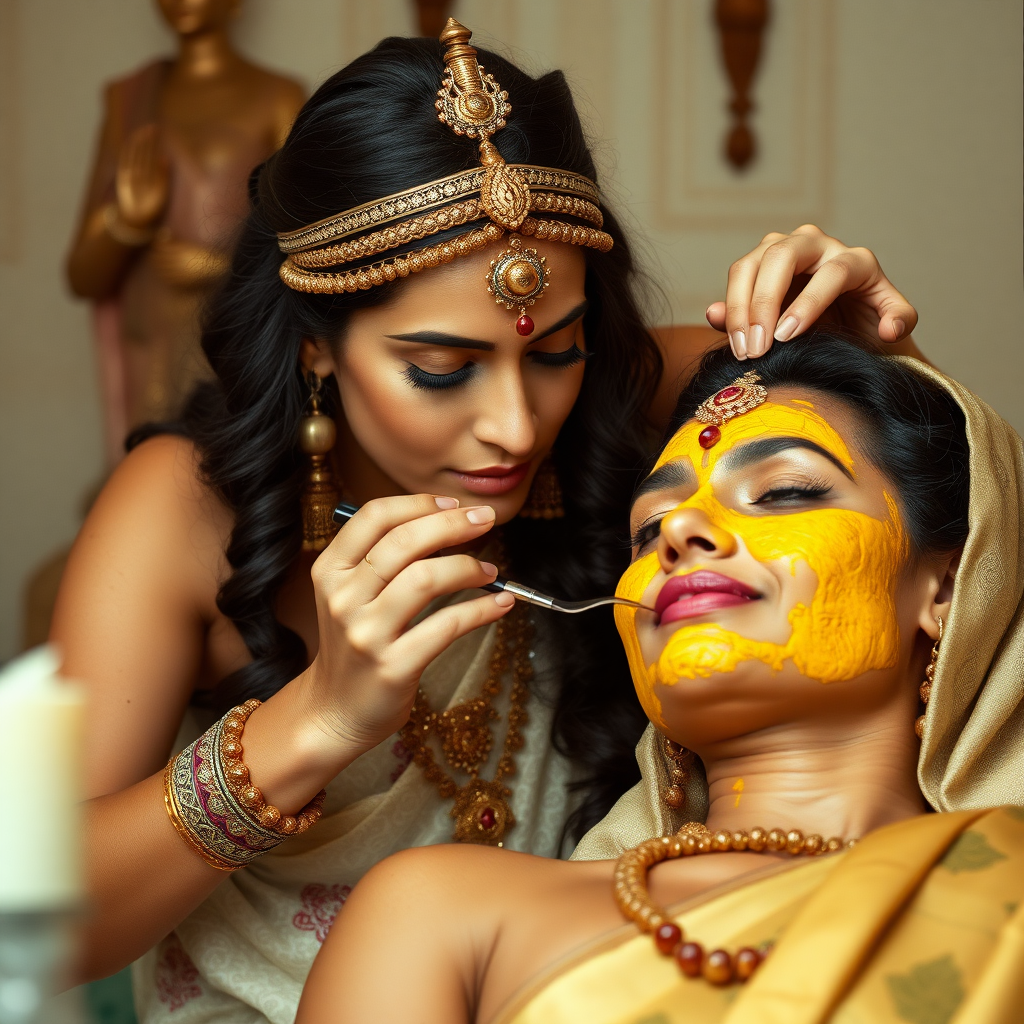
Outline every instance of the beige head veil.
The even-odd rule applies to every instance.
[[[1019,436],[997,413],[958,383],[916,360],[894,357],[948,391],[964,411],[970,452],[969,534],[957,573],[952,606],[940,649],[932,694],[927,707],[918,771],[919,784],[930,805],[941,812],[1024,803],[1024,509],[1024,446]],[[694,772],[688,784],[685,811],[672,812],[659,797],[669,778],[659,735],[649,726],[636,749],[643,780],[621,798],[609,814],[583,838],[572,859],[599,859],[612,857],[652,836],[670,834],[687,820],[704,820],[708,807],[707,786],[702,772]]]

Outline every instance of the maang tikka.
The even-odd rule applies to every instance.
[[[450,18],[439,38],[445,48],[444,59],[446,70],[435,106],[440,120],[458,134],[479,140],[480,159],[486,170],[480,189],[480,205],[493,222],[514,233],[530,213],[530,188],[514,167],[509,167],[489,138],[504,126],[511,109],[507,92],[478,64],[476,49],[470,45],[471,31]],[[489,292],[498,304],[519,312],[515,330],[523,337],[534,332],[534,322],[526,311],[543,293],[549,284],[545,258],[540,256],[536,249],[524,246],[520,235],[512,234],[509,245],[491,264],[486,279]]]

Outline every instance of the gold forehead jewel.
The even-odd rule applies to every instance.
[[[764,403],[768,395],[767,389],[758,383],[761,379],[755,371],[749,371],[729,385],[711,396],[699,405],[694,416],[699,421],[708,425],[699,433],[698,442],[702,448],[709,449],[718,443],[721,437],[720,427],[727,421]]]
[[[477,62],[477,50],[469,44],[472,32],[450,17],[439,38],[445,47],[444,60],[446,67],[435,105],[439,120],[448,125],[455,133],[479,140],[480,159],[486,170],[480,189],[480,205],[493,221],[509,231],[517,231],[530,210],[530,192],[527,184],[514,168],[509,167],[489,138],[504,126],[511,109],[507,93]]]
[[[298,228],[278,233],[278,247],[286,255],[278,274],[287,287],[308,294],[354,293],[401,279],[485,248],[513,231],[520,239],[500,254],[486,278],[497,301],[521,309],[517,329],[524,334],[532,333],[532,320],[524,313],[548,283],[544,263],[535,250],[522,247],[522,236],[609,251],[614,239],[604,231],[598,188],[592,180],[576,172],[529,164],[507,164],[490,138],[505,125],[511,110],[507,93],[478,63],[476,49],[469,44],[472,32],[451,18],[440,36],[445,67],[435,105],[439,120],[458,134],[478,140],[481,164],[348,209]],[[447,240],[414,248],[411,244],[465,226],[467,230]]]
[[[509,247],[501,252],[496,259],[491,261],[489,273],[485,276],[490,294],[494,295],[496,303],[508,309],[518,308],[519,316],[516,322],[516,330],[522,336],[529,336],[534,330],[534,321],[526,312],[526,308],[533,305],[543,294],[549,283],[545,257],[539,256],[536,249],[523,246],[520,236],[514,235],[510,238]]]

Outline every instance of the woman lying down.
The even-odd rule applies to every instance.
[[[651,724],[637,751],[644,777],[584,839],[570,863],[485,847],[441,846],[404,851],[376,866],[355,889],[311,969],[297,1023],[385,1021],[581,1024],[857,1021],[1010,1022],[1024,1018],[1024,750],[1021,508],[1024,459],[1020,438],[996,414],[957,384],[925,366],[820,336],[805,343],[774,347],[747,375],[727,349],[709,355],[679,401],[668,440],[632,503],[633,556],[617,592],[654,610],[615,609],[636,689]]]

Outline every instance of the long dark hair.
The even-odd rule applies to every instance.
[[[817,391],[841,400],[861,415],[864,453],[894,486],[914,552],[951,553],[962,547],[968,534],[969,454],[964,413],[950,393],[901,362],[880,355],[859,338],[837,328],[819,327],[797,342],[775,345],[763,358],[740,364],[726,347],[707,354],[679,398],[665,439],[692,417],[703,400],[732,383],[741,373],[753,368],[767,389],[794,386]]]
[[[351,295],[310,296],[289,290],[280,280],[276,232],[298,228],[354,206],[479,165],[478,145],[440,124],[433,106],[442,66],[440,45],[432,40],[390,38],[330,78],[303,107],[282,149],[255,171],[250,181],[251,210],[241,230],[228,279],[208,309],[202,345],[217,380],[194,393],[180,427],[198,446],[203,474],[235,514],[227,556],[232,572],[219,591],[218,608],[235,623],[254,660],[218,683],[209,700],[219,710],[251,697],[267,698],[304,669],[307,653],[301,638],[274,617],[275,599],[301,548],[299,497],[304,473],[295,438],[309,392],[298,367],[302,337],[341,339],[351,312],[385,301],[401,281]],[[652,445],[646,414],[661,372],[661,357],[644,324],[638,299],[638,278],[628,244],[614,216],[605,209],[605,226],[616,242],[608,254],[585,249],[587,311],[584,327],[590,359],[580,395],[554,447],[567,517],[551,521],[515,520],[503,529],[514,578],[572,599],[611,593],[628,559],[627,525],[630,496]],[[546,697],[554,704],[553,743],[574,762],[581,800],[567,833],[575,837],[601,817],[638,775],[632,750],[645,724],[610,617],[593,613],[588,617],[554,622],[557,689]],[[508,163],[531,163],[577,172],[597,181],[596,170],[566,81],[559,71],[533,79],[496,54],[480,50],[480,61],[510,94],[513,110],[506,127],[493,139]],[[430,238],[437,243],[476,226],[467,225]]]

